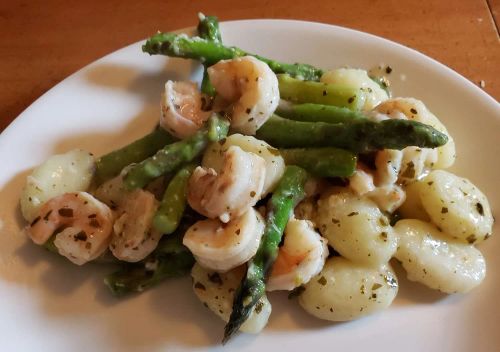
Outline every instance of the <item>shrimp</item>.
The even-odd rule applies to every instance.
[[[158,202],[152,193],[139,189],[126,195],[119,205],[118,211],[120,214],[114,225],[114,234],[109,247],[114,256],[121,260],[129,262],[136,262],[143,259],[153,251],[157,246],[162,234],[152,228],[152,220],[158,206]]]
[[[77,265],[81,265],[98,257],[105,251],[111,239],[114,216],[110,208],[86,192],[75,192],[60,195],[47,201],[41,208],[39,214],[26,229],[29,236],[35,243],[41,245],[48,241],[56,233],[54,243],[60,254],[64,256]]]
[[[222,155],[228,148],[234,145],[240,147],[243,151],[253,153],[264,159],[266,170],[266,175],[263,190],[263,197],[274,190],[284,173],[285,169],[285,162],[278,149],[274,148],[266,142],[259,140],[252,136],[247,136],[239,134],[233,134],[219,142],[214,142],[207,147],[203,157],[202,166],[212,168],[218,173],[221,169],[223,161]]]
[[[311,222],[304,220],[297,220],[293,218],[288,221],[285,231],[284,244],[280,248],[277,258],[273,266],[272,271],[266,286],[268,291],[281,290],[291,290],[307,282],[321,271],[328,255],[327,240],[322,237],[314,230]]]
[[[232,220],[226,224],[222,223],[218,220],[208,219],[197,222],[188,229],[184,236],[183,243],[193,254],[199,264],[207,268],[221,272],[226,272],[246,262],[256,254],[265,226],[264,219],[254,208],[251,208],[240,217]]]
[[[197,167],[194,171],[190,178],[188,186],[188,203],[195,210],[201,214],[213,219],[218,217],[223,222],[228,222],[233,218],[242,215],[260,199],[263,189],[266,174],[265,163],[264,159],[253,153],[244,152],[240,147],[235,146],[231,146],[223,154],[224,161],[220,173],[210,168]]]
[[[211,111],[204,111],[207,99],[200,93],[194,82],[174,82],[169,80],[165,85],[165,91],[162,96],[161,105],[162,114],[160,120],[161,127],[168,131],[168,132],[181,139],[188,137],[195,133],[211,115]]]
[[[228,60],[221,61],[207,69],[212,84],[220,97],[230,104],[228,111],[231,119],[231,126],[234,131],[249,135],[254,135],[258,128],[264,124],[273,113],[277,107],[280,99],[277,78],[267,64],[251,56],[247,56]]]

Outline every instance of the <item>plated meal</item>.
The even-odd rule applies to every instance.
[[[20,201],[28,237],[79,266],[92,261],[120,264],[120,269],[105,278],[105,283],[116,296],[145,290],[172,276],[192,275],[194,292],[203,304],[227,322],[224,342],[239,331],[258,333],[265,327],[272,310],[266,291],[287,290],[303,309],[317,318],[333,321],[353,320],[384,309],[392,303],[398,291],[398,280],[392,266],[396,260],[401,263],[409,279],[446,293],[468,292],[481,283],[486,273],[485,259],[475,245],[492,236],[493,216],[486,196],[469,180],[445,170],[455,163],[455,142],[440,120],[418,99],[391,96],[389,65],[370,72],[348,67],[325,70],[305,64],[287,64],[223,45],[216,17],[200,16],[197,37],[168,33],[155,34],[143,47],[144,53],[198,60],[206,67],[200,90],[196,82],[167,81],[161,96],[158,127],[149,134],[116,151],[96,158],[90,151],[74,150],[50,158],[28,176]]]

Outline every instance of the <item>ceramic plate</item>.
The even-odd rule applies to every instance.
[[[201,304],[192,293],[189,278],[169,281],[143,294],[120,300],[110,296],[102,282],[103,276],[112,269],[96,265],[76,266],[30,243],[21,232],[22,223],[18,207],[18,197],[26,176],[32,168],[51,155],[79,147],[99,155],[112,150],[145,134],[156,124],[159,114],[159,98],[165,80],[197,79],[201,78],[201,68],[193,62],[146,55],[141,52],[139,42],[100,59],[61,82],[29,107],[0,136],[0,323],[3,350],[69,351],[192,350],[219,349],[224,323]],[[294,21],[259,20],[222,23],[222,30],[225,43],[288,62],[307,62],[326,69],[346,65],[367,68],[387,63],[394,69],[390,76],[396,96],[411,96],[422,100],[444,122],[456,141],[458,157],[453,171],[470,179],[487,194],[495,215],[500,205],[500,174],[499,157],[500,108],[497,102],[471,83],[448,68],[425,56],[405,47],[368,34],[329,25]],[[399,271],[400,292],[394,304],[384,312],[354,322],[334,324],[318,320],[302,311],[296,302],[279,293],[270,295],[274,311],[264,332],[259,335],[240,335],[225,346],[224,350],[248,351],[278,349],[285,351],[303,351],[308,348],[343,351],[367,350],[372,351],[491,351],[500,349],[498,293],[500,289],[500,230],[497,223],[492,238],[480,246],[487,259],[488,275],[483,284],[469,294],[447,296],[406,280]]]

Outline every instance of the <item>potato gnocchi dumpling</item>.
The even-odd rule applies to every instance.
[[[416,181],[405,186],[406,197],[405,201],[398,209],[398,211],[403,218],[412,219],[419,219],[425,221],[430,221],[430,218],[423,207],[420,197],[420,188],[425,187],[425,183],[420,181]]]
[[[387,217],[383,214],[374,202],[366,197],[357,196],[345,188],[336,188],[333,192],[318,201],[318,224],[321,234],[327,238],[330,245],[343,256],[357,263],[371,265],[380,265],[389,261],[395,252],[397,245],[397,239]]]
[[[395,230],[400,238],[396,257],[402,264],[406,271],[409,280],[420,282],[429,287],[447,293],[464,293],[479,285],[485,277],[486,271],[485,261],[480,251],[473,246],[451,239],[431,224],[418,220],[400,220],[395,226]]]
[[[271,146],[266,142],[259,140],[254,137],[240,134],[234,134],[219,142],[213,143],[207,148],[203,158],[202,165],[208,168],[213,168],[218,173],[222,167],[223,158],[221,154],[232,146],[239,146],[243,151],[253,153],[263,158],[265,162],[266,173],[262,195],[262,197],[274,189],[283,175],[285,168],[284,160],[277,149]]]
[[[325,72],[319,81],[326,83],[331,83],[342,84],[348,87],[356,88],[360,90],[360,96],[364,97],[365,101],[361,108],[364,110],[370,110],[382,102],[389,98],[387,92],[368,76],[368,72],[362,69],[348,68],[340,68]]]
[[[219,273],[204,268],[197,263],[193,267],[191,273],[193,280],[193,290],[202,303],[227,323],[232,311],[232,305],[235,291],[240,283],[246,269],[244,265],[225,273]],[[241,327],[240,330],[249,333],[258,333],[264,328],[272,311],[272,307],[265,294],[258,302],[252,311],[249,317]]]
[[[305,289],[299,297],[299,304],[309,313],[321,319],[333,321],[349,321],[385,309],[392,303],[398,291],[398,282],[394,272],[388,263],[382,265],[378,267],[369,267],[354,263],[342,257],[333,257],[328,260],[320,273],[305,285]]]
[[[441,170],[432,171],[423,181],[423,185],[419,187],[422,206],[429,215],[433,223],[450,236],[472,244],[481,242],[492,234],[493,218],[488,200],[480,190],[468,180],[457,176],[449,172]]]
[[[37,215],[41,206],[48,200],[65,193],[85,191],[89,188],[95,168],[95,161],[93,155],[81,149],[75,149],[63,154],[53,155],[42,164],[34,169],[31,174],[27,177],[26,184],[22,191],[20,199],[21,211],[24,218],[30,223]]]

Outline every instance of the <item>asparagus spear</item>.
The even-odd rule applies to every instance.
[[[310,65],[298,63],[294,64],[283,63],[257,55],[249,53],[237,47],[227,47],[220,43],[216,43],[197,37],[190,38],[184,34],[179,35],[171,33],[158,33],[148,39],[142,48],[143,51],[152,55],[160,54],[168,56],[192,59],[198,60],[210,66],[221,60],[232,59],[238,57],[250,55],[266,63],[276,73],[286,73],[294,77],[307,80],[319,80],[323,73],[323,71]]]
[[[358,89],[342,85],[310,81],[306,81],[294,78],[287,74],[281,74],[276,77],[278,77],[280,96],[283,99],[291,101],[295,103],[312,103],[328,105],[333,105],[348,108],[352,110],[358,110],[364,105],[365,99],[364,93]]]
[[[204,128],[198,131],[192,136],[180,141],[166,146],[160,150],[153,156],[146,159],[131,168],[125,176],[124,181],[125,187],[130,190],[143,187],[155,178],[172,171],[176,170],[180,165],[193,160],[203,151],[209,142],[217,141],[225,137],[228,131],[229,125],[228,121],[213,114]]]
[[[351,152],[342,149],[330,148],[320,148],[280,149],[280,153],[284,159],[287,165],[296,165],[303,168],[313,175],[321,177],[346,177],[350,176],[354,173],[357,159],[356,155]]]
[[[308,103],[303,104],[281,104],[278,108],[276,112],[277,115],[293,120],[308,122],[343,123],[358,119],[365,119],[366,117],[361,111],[354,111],[347,108],[328,105]]]
[[[197,27],[198,34],[202,38],[215,43],[222,43],[222,39],[218,21],[217,17],[213,16],[206,16],[200,13],[199,16],[199,23]],[[215,96],[216,93],[214,87],[211,85],[208,74],[207,69],[209,66],[205,64],[204,69],[203,77],[201,85],[201,91],[206,94],[210,96]]]
[[[135,141],[128,145],[102,156],[97,160],[96,165],[95,179],[98,186],[105,181],[118,175],[125,166],[139,162],[149,157],[166,145],[174,142],[175,138],[169,134],[162,128],[156,128],[155,130],[140,139]]]
[[[278,253],[278,246],[281,240],[282,234],[295,205],[304,197],[304,185],[308,174],[298,166],[287,166],[284,174],[272,196],[269,202],[266,218],[266,227],[257,252],[255,256],[248,264],[247,272],[235,294],[231,316],[225,328],[223,343],[227,342],[232,335],[236,333],[249,316],[253,307],[265,293],[265,282],[267,278]]]
[[[184,213],[186,206],[187,188],[187,184],[190,176],[195,167],[195,164],[190,164],[182,168],[181,168],[171,181],[166,189],[159,207],[157,210],[153,219],[153,226],[160,232],[166,234],[170,234],[176,230]]]
[[[367,119],[360,119],[340,124],[331,124],[320,122],[313,123],[289,120],[274,115],[257,131],[256,137],[265,141],[278,148],[315,147],[335,147],[349,150],[356,153],[362,153],[385,149],[402,149],[408,146],[416,146],[424,148],[434,148],[444,145],[448,139],[446,135],[425,124],[410,120],[400,120],[390,119],[379,122],[375,122]]]
[[[197,27],[197,30],[200,37],[207,40],[207,41],[211,41],[215,43],[222,43],[222,38],[219,26],[218,19],[216,16],[206,16],[200,13],[199,16],[199,23]]]

